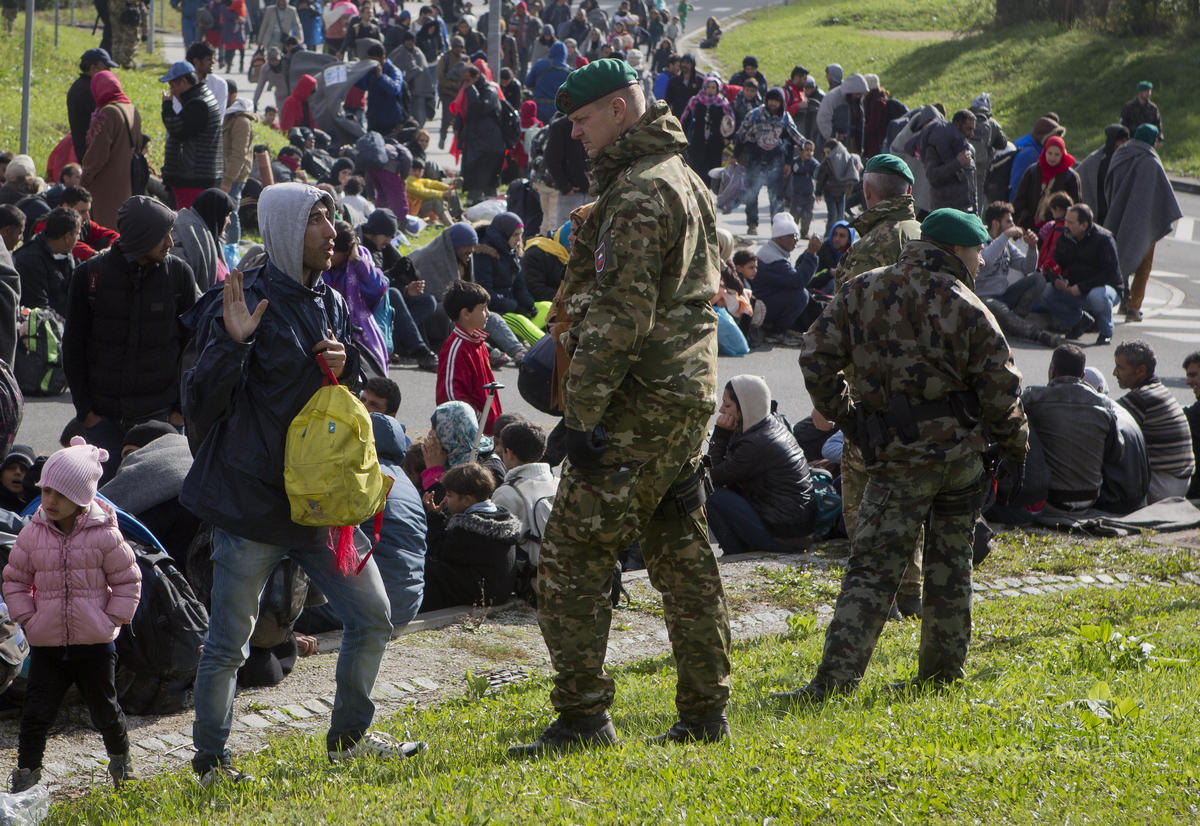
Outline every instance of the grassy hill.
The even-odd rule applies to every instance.
[[[940,100],[949,112],[966,107],[981,92],[990,92],[995,116],[1011,140],[1028,133],[1036,119],[1048,111],[1057,112],[1066,127],[1067,149],[1079,159],[1102,144],[1104,126],[1117,121],[1122,105],[1133,96],[1136,83],[1147,78],[1155,83],[1154,99],[1162,112],[1167,140],[1160,152],[1165,166],[1172,172],[1200,176],[1200,113],[1191,100],[1195,77],[1200,76],[1200,46],[1194,41],[1152,37],[1111,37],[1099,31],[1040,22],[1002,28],[988,27],[989,4],[959,0],[797,0],[791,5],[755,11],[746,23],[728,30],[716,53],[730,74],[739,68],[744,54],[755,54],[768,81],[781,84],[795,64],[806,65],[824,88],[823,68],[830,63],[840,63],[846,72],[875,73],[892,95],[912,107]]]

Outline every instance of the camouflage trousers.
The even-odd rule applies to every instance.
[[[843,435],[843,447],[840,471],[841,475],[842,512],[848,538],[853,542],[856,532],[860,502],[869,477],[859,447]],[[923,527],[918,533],[909,561],[904,570],[897,591],[902,594],[920,596],[922,581],[922,563],[924,540]]]
[[[120,22],[115,13],[112,19],[113,41],[113,49],[112,56],[114,61],[124,68],[132,68],[134,55],[138,44],[138,26],[130,26]]]
[[[856,536],[831,623],[827,631],[822,660],[815,679],[826,684],[854,685],[862,678],[887,618],[890,604],[921,527],[928,523],[924,571],[924,599],[917,679],[961,679],[971,634],[972,538],[982,492],[982,462],[978,455],[952,462],[871,472],[861,500]]]
[[[538,620],[556,672],[551,700],[556,710],[569,715],[591,715],[607,709],[613,701],[616,685],[603,669],[612,613],[610,597],[612,576],[619,552],[639,537],[651,585],[662,594],[664,616],[678,671],[676,706],[682,717],[695,716],[725,708],[729,696],[730,632],[725,596],[702,507],[682,516],[674,507],[659,508],[671,485],[690,476],[698,466],[709,414],[675,409],[655,409],[655,403],[624,401],[609,408],[624,411],[603,420],[611,442],[598,471],[585,473],[570,468],[563,476],[543,541],[538,569]]]

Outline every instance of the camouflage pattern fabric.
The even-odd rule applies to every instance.
[[[969,272],[959,259],[933,243],[909,241],[896,264],[864,273],[845,284],[804,337],[800,362],[812,403],[826,417],[853,432],[857,404],[869,415],[887,410],[890,400],[906,395],[912,405],[947,401],[952,393],[970,391],[978,398],[981,426],[967,426],[951,415],[919,421],[917,439],[906,443],[889,430],[889,440],[876,448],[859,506],[850,562],[817,678],[839,684],[856,682],[862,676],[926,516],[931,521],[925,547],[924,596],[920,678],[959,676],[970,632],[969,604],[973,525],[980,498],[981,454],[987,443],[984,428],[1012,461],[1022,462],[1028,447],[1028,427],[1019,398],[1020,374],[995,319],[967,285]]]
[[[860,450],[857,445],[843,434],[843,448],[840,467],[841,478],[842,514],[848,538],[853,542],[857,532],[858,516],[861,499],[868,481],[867,469]],[[922,559],[924,543],[924,530],[922,526],[918,531],[914,546],[897,590],[899,594],[920,596],[922,591]]]
[[[108,4],[113,36],[112,47],[112,59],[123,68],[129,69],[133,67],[133,59],[138,42],[139,29],[137,25],[128,25],[121,22],[121,16],[126,8],[140,9],[140,0],[121,0]]]
[[[871,474],[861,501],[857,533],[832,620],[828,628],[822,660],[815,680],[830,686],[853,686],[862,678],[888,615],[889,607],[927,513],[930,533],[925,546],[924,594],[917,680],[961,680],[971,634],[972,540],[975,519],[982,499],[982,462],[978,454],[951,461]]]
[[[571,467],[564,475],[543,541],[538,576],[539,621],[556,673],[551,699],[559,713],[588,716],[610,707],[615,685],[603,669],[611,616],[610,583],[618,552],[639,537],[652,585],[663,594],[664,614],[678,669],[677,707],[682,716],[697,716],[725,708],[729,692],[729,626],[724,594],[702,507],[682,517],[667,490],[697,469],[716,394],[716,318],[710,304],[719,282],[715,216],[709,191],[681,157],[687,146],[680,124],[663,103],[655,103],[640,120],[591,162],[599,199],[576,233],[562,291],[571,327],[560,339],[571,359],[562,383],[566,426],[586,431],[603,424],[610,442],[597,470],[585,473]]]
[[[838,289],[853,277],[869,270],[890,266],[898,261],[903,247],[910,241],[920,238],[920,224],[915,219],[915,205],[911,195],[902,195],[881,202],[866,210],[852,222],[852,226],[860,235],[859,241],[850,248],[839,263],[833,275]]]

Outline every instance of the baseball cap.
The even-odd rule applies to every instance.
[[[110,68],[117,68],[118,64],[112,59],[108,51],[102,48],[87,49],[81,56],[80,61],[80,66],[87,66],[91,64],[99,62]]]
[[[195,68],[192,63],[185,60],[173,63],[165,75],[159,78],[159,82],[169,82],[184,76],[195,72]]]

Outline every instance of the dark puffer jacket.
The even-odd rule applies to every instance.
[[[63,345],[64,365],[76,411],[81,419],[90,411],[132,423],[152,418],[164,418],[179,410],[180,361],[188,336],[178,317],[192,307],[199,293],[188,263],[169,254],[164,262],[140,266],[127,260],[119,240],[112,247],[77,268],[71,280]]]
[[[169,187],[208,188],[219,186],[223,175],[222,125],[221,110],[210,89],[202,81],[180,95],[181,112],[175,113],[171,99],[162,103],[162,119],[167,131],[162,170],[163,183]]]
[[[474,280],[487,290],[490,296],[489,309],[500,314],[527,310],[532,315],[534,300],[524,281],[516,255],[496,228],[489,226],[484,233],[474,255]]]
[[[512,595],[515,579],[515,544],[521,533],[521,522],[501,506],[494,513],[478,512],[449,515],[438,513],[429,515],[428,548],[425,573],[425,587],[421,610],[425,612],[458,605],[487,604],[501,604]]]
[[[772,534],[781,537],[797,537],[811,533],[815,510],[811,476],[804,453],[791,432],[779,416],[771,414],[739,435],[720,427],[714,429],[708,454],[712,463],[711,479],[715,486],[730,488],[747,500],[756,511]]]

